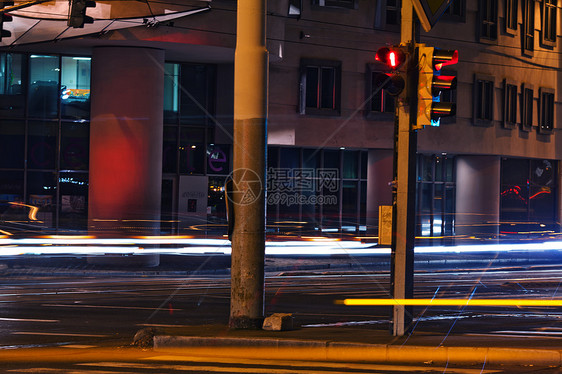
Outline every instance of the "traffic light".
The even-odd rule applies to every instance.
[[[11,36],[11,32],[7,30],[4,30],[4,23],[7,22],[11,22],[12,20],[12,16],[8,15],[9,14],[2,13],[0,17],[0,41],[1,41],[3,37],[9,37]],[[0,1],[0,9],[14,5],[14,1]]]
[[[458,61],[458,50],[443,50],[432,47],[428,47],[423,44],[418,44],[417,48],[418,64],[418,89],[417,100],[418,98],[416,123],[413,129],[420,129],[427,125],[435,126],[439,126],[441,117],[454,116],[456,112],[456,104],[449,102],[440,102],[440,95],[443,91],[456,89],[456,77],[440,75],[443,67],[449,65],[455,65]]]
[[[393,46],[391,47],[383,47],[377,50],[375,57],[375,60],[385,64],[387,68],[387,72],[377,73],[374,79],[374,87],[380,87],[393,96],[399,95],[405,89],[405,74],[401,74],[400,69],[405,63],[408,55],[406,46]]]
[[[86,15],[86,11],[88,7],[96,7],[96,1],[82,0],[71,0],[67,25],[74,28],[83,28],[85,23],[93,23],[93,18]]]

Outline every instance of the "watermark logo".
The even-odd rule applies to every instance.
[[[240,205],[248,205],[253,203],[258,200],[262,192],[263,186],[262,180],[257,173],[250,169],[242,168],[232,171],[227,178],[226,186],[227,196],[229,202]]]
[[[320,169],[308,168],[268,168],[267,173],[267,204],[291,206],[296,205],[337,205],[340,186],[339,169],[332,169],[324,168]],[[249,169],[235,169],[227,179],[226,187],[228,202],[240,205],[246,205],[256,202],[263,190],[263,185],[259,176],[253,171]]]

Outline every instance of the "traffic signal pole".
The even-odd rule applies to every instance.
[[[234,74],[234,125],[232,191],[228,192],[233,197],[234,223],[232,235],[231,272],[231,297],[229,327],[236,329],[258,329],[262,327],[264,311],[265,203],[266,128],[267,118],[268,70],[268,53],[266,47],[266,0],[238,0],[237,19],[237,29]]]
[[[417,145],[417,132],[412,130],[412,121],[415,117],[416,105],[416,95],[417,59],[413,58],[414,48],[413,6],[411,0],[403,0],[401,12],[401,45],[409,45],[410,57],[407,62],[406,89],[397,102],[395,126],[394,164],[393,215],[393,233],[391,263],[391,289],[392,297],[396,299],[409,299],[413,297],[414,251],[415,229],[415,165]],[[392,312],[392,332],[394,336],[403,336],[412,322],[412,309],[403,305],[395,305]]]

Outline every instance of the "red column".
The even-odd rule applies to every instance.
[[[156,49],[117,47],[100,47],[93,50],[92,62],[89,203],[89,231],[98,235],[111,235],[152,234],[159,232],[162,170],[163,114],[164,64],[164,51]]]

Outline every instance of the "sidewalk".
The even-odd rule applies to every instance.
[[[184,350],[189,347],[189,352],[205,347],[218,347],[221,351],[213,350],[214,355],[230,356],[244,358],[294,359],[312,361],[331,361],[389,363],[472,365],[526,365],[560,367],[562,356],[562,345],[559,339],[540,337],[524,337],[501,336],[492,334],[472,335],[451,335],[446,337],[438,333],[434,334],[418,332],[408,337],[397,338],[390,335],[387,331],[375,330],[370,327],[327,327],[299,328],[289,331],[243,330],[230,330],[224,325],[204,325],[178,328],[165,328],[139,333],[146,338],[154,333],[153,346],[155,351]],[[210,351],[201,349],[200,355]]]

